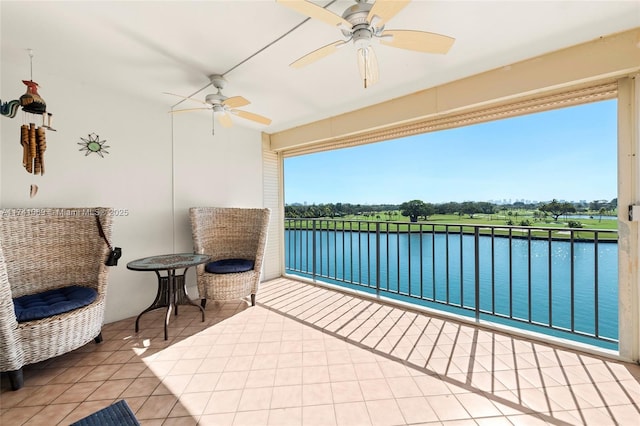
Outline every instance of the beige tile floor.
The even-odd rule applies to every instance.
[[[180,314],[171,320],[168,342],[163,339],[162,310],[146,314],[141,321],[141,332],[133,333],[135,317],[104,326],[102,345],[91,343],[67,355],[25,368],[25,388],[12,393],[4,377],[0,397],[0,425],[66,425],[118,400],[125,399],[143,425],[393,425],[416,424],[441,425],[640,425],[640,366],[613,361],[390,306],[283,278],[264,283],[258,296],[258,306],[249,308],[245,302],[208,303],[204,324],[195,308],[181,307]]]

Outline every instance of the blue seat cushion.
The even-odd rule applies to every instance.
[[[97,291],[91,288],[73,285],[75,286],[70,286],[15,298],[13,300],[15,312],[18,322],[26,322],[45,318],[70,311],[91,304],[97,297]]]
[[[254,268],[254,261],[246,259],[223,259],[206,264],[205,269],[206,272],[218,274],[236,273],[249,271]]]

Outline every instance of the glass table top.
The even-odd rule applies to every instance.
[[[147,257],[131,261],[127,264],[127,268],[132,270],[147,271],[179,269],[186,268],[204,263],[210,260],[210,256],[205,254],[187,253],[179,253],[177,254],[166,254]]]

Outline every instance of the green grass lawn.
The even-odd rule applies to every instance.
[[[416,224],[410,223],[408,217],[383,213],[368,216],[360,215],[352,215],[338,218],[336,223],[329,218],[318,218],[315,223],[316,229],[366,231],[375,232],[378,226],[379,232],[419,232],[422,228],[422,232],[447,232],[457,233],[461,230],[465,233],[475,233],[475,227],[480,226],[479,231],[481,235],[491,235],[491,227],[501,227],[493,230],[495,235],[521,237],[530,235],[535,238],[549,238],[550,233],[552,239],[570,239],[570,230],[574,230],[574,239],[585,240],[593,240],[595,236],[595,231],[617,231],[617,221],[605,218],[600,219],[596,214],[594,218],[568,219],[561,217],[556,223],[550,217],[542,220],[534,219],[533,212],[518,212],[517,217],[514,213],[510,216],[501,213],[488,215],[484,214],[476,214],[472,219],[467,215],[434,215]],[[307,220],[303,219],[295,223],[295,229],[312,229],[313,223],[311,219]],[[617,233],[611,232],[598,232],[598,240],[617,240]],[[582,224],[582,228],[570,228],[568,224],[569,220],[577,221]],[[520,225],[523,220],[528,220],[532,225]],[[557,228],[557,231],[542,230],[538,228]],[[514,224],[507,227],[509,218]],[[293,224],[287,228],[293,229]],[[487,228],[481,226],[486,224]]]

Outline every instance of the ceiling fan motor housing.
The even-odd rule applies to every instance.
[[[227,80],[221,75],[215,74],[211,74],[209,78],[213,86],[218,89],[217,93],[206,95],[205,102],[211,105],[220,105],[228,98],[222,94],[221,91],[226,86]]]
[[[364,2],[359,2],[354,5],[346,9],[343,14],[342,17],[349,22],[352,26],[351,31],[345,29],[341,29],[342,33],[347,37],[351,37],[352,34],[356,35],[355,34],[356,27],[362,27],[362,29],[368,29],[370,25],[368,18],[369,12],[372,8],[372,4]]]
[[[205,97],[205,101],[207,104],[214,105],[221,105],[223,101],[227,99],[228,98],[219,92],[214,94],[209,94]]]

